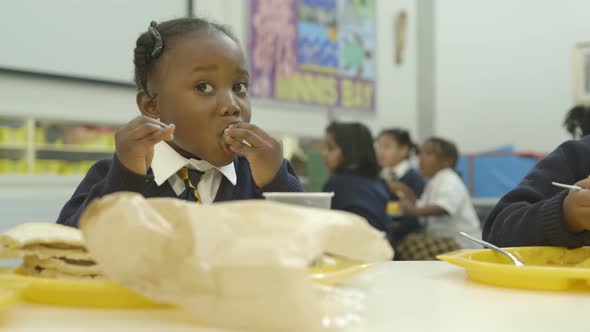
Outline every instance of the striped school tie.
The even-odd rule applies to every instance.
[[[194,170],[184,167],[179,170],[177,174],[178,174],[185,184],[185,189],[179,196],[180,199],[201,203],[201,199],[196,186],[198,183],[203,173],[199,171]]]

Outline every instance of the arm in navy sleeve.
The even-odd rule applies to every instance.
[[[111,159],[107,159],[99,161],[92,166],[70,199],[62,209],[57,221],[57,223],[74,227],[78,227],[78,219],[88,204],[89,204],[95,199],[111,193],[122,191],[129,191],[142,193],[146,186],[146,176],[137,174],[129,170],[115,156]]]
[[[482,238],[499,246],[564,246],[572,248],[582,246],[590,240],[590,231],[576,233],[567,229],[563,220],[562,206],[567,190],[552,186],[551,181],[572,184],[587,177],[590,173],[590,135],[578,141],[569,141],[563,144],[536,165],[517,187],[502,198],[486,219]]]
[[[301,183],[298,178],[292,165],[288,160],[283,160],[283,164],[273,179],[267,184],[259,189],[263,192],[302,192],[304,191]]]
[[[322,188],[322,192],[334,192],[331,209],[346,211],[360,216],[366,219],[371,226],[386,233],[389,240],[391,240],[392,232],[392,220],[386,215],[384,206],[370,196],[363,194],[363,190],[351,190],[351,186],[359,185],[356,183],[347,181],[340,177],[331,176],[327,181]],[[383,193],[388,193],[386,185],[383,182]]]

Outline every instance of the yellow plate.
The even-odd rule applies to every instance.
[[[326,285],[333,285],[339,282],[347,279],[358,273],[371,267],[374,264],[369,264],[348,260],[347,259],[333,256],[326,255],[321,258],[321,265],[308,268],[307,273],[311,280]]]
[[[0,288],[0,313],[4,312],[3,311],[19,301],[20,299],[20,294],[18,289],[2,288]]]
[[[507,257],[488,249],[478,250],[460,250],[437,256],[439,259],[464,268],[470,279],[475,281],[498,286],[528,289],[551,290],[558,290],[579,289],[590,290],[590,247],[584,247],[572,250],[560,247],[519,247],[504,249],[514,255],[526,265],[522,267],[515,267]]]
[[[56,305],[86,307],[133,308],[160,308],[169,306],[155,303],[122,286],[116,282],[108,281],[60,279],[52,279],[24,276],[13,270],[0,269],[0,290],[5,289],[17,290],[23,300],[30,302]],[[308,270],[309,277],[316,282],[328,285],[332,285],[353,275],[371,266],[367,264],[361,264],[332,257],[322,261],[321,267],[312,268]]]
[[[89,307],[134,308],[166,307],[164,305],[155,303],[139,295],[115,282],[107,281],[60,279],[51,279],[27,276],[19,274],[17,270],[0,270],[0,285],[5,289],[10,288],[18,291],[21,299],[29,302],[59,305]]]

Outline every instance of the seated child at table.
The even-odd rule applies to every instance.
[[[480,224],[467,189],[461,179],[454,170],[458,159],[458,151],[454,143],[441,138],[433,137],[426,140],[420,149],[419,158],[421,174],[429,180],[423,193],[417,201],[411,190],[402,184],[389,185],[393,191],[403,191],[404,197],[402,204],[402,209],[405,216],[418,217],[424,224],[425,230],[421,233],[410,234],[396,246],[397,254],[401,259],[410,260],[433,260],[439,254],[462,248],[469,248],[478,247],[470,241],[457,234],[462,231],[476,237],[481,237]]]
[[[398,181],[408,186],[418,198],[422,193],[425,186],[425,181],[421,175],[413,168],[410,159],[414,154],[418,147],[413,143],[408,131],[403,129],[395,128],[381,131],[376,141],[376,150],[378,163],[381,168],[381,176],[387,183]],[[416,218],[401,216],[393,216],[393,238],[394,244],[400,241],[409,234],[420,231],[422,228]],[[393,201],[389,203],[395,207],[399,198],[396,193],[391,193]]]
[[[517,187],[503,197],[488,216],[484,226],[483,239],[502,247],[521,246],[560,246],[572,248],[590,245],[590,136],[585,136],[580,139],[568,141],[564,143],[542,160],[531,170]],[[583,190],[570,190],[553,186],[552,182],[579,185]]]
[[[332,201],[332,208],[351,212],[366,218],[373,227],[386,233],[387,237],[391,241],[391,230],[392,224],[391,219],[386,213],[386,206],[391,197],[384,181],[379,178],[379,168],[377,164],[373,143],[373,139],[370,130],[360,123],[333,123],[328,126],[324,139],[324,150],[322,155],[325,164],[331,175],[323,187],[323,192],[335,192]]]
[[[262,129],[250,124],[251,108],[248,90],[249,75],[246,58],[236,39],[226,27],[198,18],[178,18],[158,24],[154,22],[138,37],[134,51],[135,79],[138,89],[136,100],[141,115],[122,127],[116,134],[116,152],[112,158],[99,161],[93,165],[59,215],[58,223],[76,227],[81,213],[92,200],[114,192],[127,191],[140,193],[146,197],[174,197],[206,204],[219,201],[262,198],[262,192],[275,191],[302,191],[302,187],[289,162],[283,159],[282,144]]]

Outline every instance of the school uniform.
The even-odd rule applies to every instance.
[[[470,248],[474,246],[473,242],[459,235],[458,232],[464,232],[475,237],[481,237],[481,232],[480,223],[470,197],[468,190],[461,179],[454,170],[449,168],[438,171],[434,176],[427,184],[423,194],[417,202],[417,207],[434,206],[438,206],[447,211],[448,215],[438,216],[428,216],[421,219],[425,226],[425,233],[430,236],[436,238],[444,237],[453,238],[459,244],[461,248]]]
[[[578,140],[572,140],[564,143],[542,160],[531,170],[517,187],[505,195],[487,217],[482,235],[485,240],[504,247],[521,246],[561,246],[573,248],[590,245],[590,231],[575,232],[568,230],[565,225],[563,217],[563,202],[568,193],[567,189],[559,188],[552,185],[553,181],[568,184],[573,184],[588,177],[590,173],[590,136],[586,136]]]
[[[395,166],[383,168],[381,171],[381,177],[387,182],[396,180],[401,182],[408,186],[414,193],[419,198],[425,188],[426,182],[424,179],[412,166],[411,162],[408,160],[403,160]]]
[[[481,237],[480,223],[474,208],[468,191],[461,179],[452,168],[447,168],[437,172],[428,182],[422,195],[416,203],[417,208],[429,206],[438,206],[446,211],[449,215],[423,217],[419,220],[424,226],[424,231],[420,234],[411,234],[400,244],[398,253],[408,259],[435,259],[435,255],[462,248],[478,248],[475,244],[459,235],[459,232],[464,232],[477,238]]]
[[[348,172],[340,172],[330,176],[324,185],[322,191],[327,192],[335,192],[332,200],[331,209],[347,211],[356,214],[365,218],[371,226],[385,233],[391,243],[392,237],[392,224],[391,219],[386,212],[386,206],[391,197],[388,188],[384,181],[378,178],[372,178],[359,175]]]
[[[424,179],[413,167],[409,160],[403,160],[395,166],[383,168],[381,171],[381,177],[388,182],[396,180],[404,184],[410,188],[417,197],[421,196],[424,190],[426,183]],[[393,222],[392,238],[394,243],[401,241],[408,234],[420,231],[422,227],[417,219],[415,218],[403,216],[397,216],[392,218]],[[399,197],[392,192],[392,201],[398,201]]]
[[[150,170],[147,175],[137,174],[126,168],[115,155],[111,158],[98,161],[90,169],[70,199],[63,208],[58,218],[58,223],[74,227],[78,227],[78,219],[88,204],[97,198],[113,193],[122,191],[137,192],[147,198],[156,197],[171,197],[194,201],[203,204],[209,204],[215,202],[248,199],[263,199],[262,192],[301,192],[303,189],[290,163],[286,159],[272,181],[260,188],[255,184],[249,163],[243,156],[237,156],[235,160],[228,165],[217,167],[203,160],[187,159],[180,155],[165,142],[160,142],[154,146],[154,154]]]

